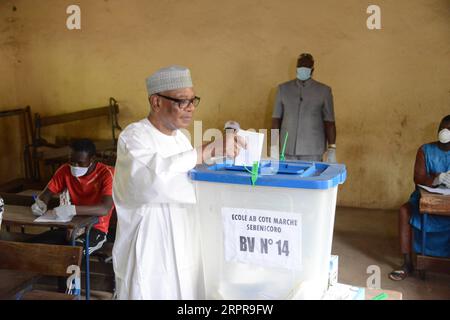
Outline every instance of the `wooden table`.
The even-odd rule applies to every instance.
[[[422,222],[423,227],[426,223],[429,215],[437,215],[450,217],[450,195],[443,195],[432,193],[422,189],[420,189],[421,196],[419,206],[419,210],[421,214]],[[448,258],[432,257],[422,254],[417,256],[417,269],[422,279],[425,279],[425,271],[427,270],[446,273],[450,274],[450,259]],[[422,228],[422,248],[421,252],[424,253],[424,249],[426,244],[426,232],[424,232],[424,228]]]
[[[20,299],[24,292],[28,291],[32,286],[37,279],[39,275],[35,273],[14,270],[10,270],[0,269],[0,300],[15,300]]]
[[[63,222],[65,223],[57,222],[41,223],[33,221],[38,217],[33,215],[30,207],[25,206],[5,205],[5,209],[3,215],[2,225],[9,226],[17,225],[21,226],[25,225],[36,226],[57,227],[69,229],[72,229],[71,244],[75,247],[75,239],[79,230],[86,227],[85,234],[85,253],[86,281],[85,283],[86,287],[86,300],[90,300],[90,289],[89,252],[89,236],[90,230],[98,221],[98,217],[94,216],[76,216],[69,222]]]

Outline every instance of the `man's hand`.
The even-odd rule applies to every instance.
[[[450,188],[450,171],[443,173],[441,173],[434,179],[433,184],[435,186],[444,185],[448,188]]]
[[[227,134],[225,138],[225,140],[223,140],[223,145],[224,155],[228,158],[232,158],[234,159],[239,153],[241,148],[246,148],[246,143],[243,137],[237,135],[237,134],[233,133],[231,134]]]
[[[201,154],[202,155],[201,162],[206,162],[213,158],[218,158],[223,157],[230,158],[234,159],[239,153],[241,148],[246,148],[246,144],[244,139],[234,133],[229,132],[225,136],[225,138],[219,138],[208,144],[203,146]]]
[[[74,205],[65,205],[61,206],[54,208],[54,213],[55,211],[56,216],[62,219],[70,219],[74,216],[76,215],[76,210]]]
[[[338,162],[336,160],[336,148],[331,148],[329,147],[327,151],[327,158],[326,162],[330,163],[334,163]]]
[[[44,215],[47,210],[47,204],[38,198],[36,198],[35,202],[31,207],[31,209],[34,215],[39,216]]]

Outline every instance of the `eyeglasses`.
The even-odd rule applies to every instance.
[[[194,98],[190,99],[180,99],[174,98],[159,94],[155,94],[158,96],[164,98],[173,102],[176,103],[179,109],[184,110],[190,105],[193,104],[194,108],[198,106],[200,101],[200,97],[195,96]]]

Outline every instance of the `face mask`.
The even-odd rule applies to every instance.
[[[312,70],[313,69],[304,67],[300,67],[298,68],[297,69],[297,78],[300,80],[304,81],[308,80],[311,76],[311,72]]]
[[[444,144],[450,142],[450,130],[445,128],[440,131],[438,135],[439,141]]]
[[[88,167],[82,167],[70,166],[71,172],[74,177],[80,177],[85,175],[89,169],[90,168],[90,164]]]

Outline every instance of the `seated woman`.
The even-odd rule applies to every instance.
[[[412,249],[417,253],[421,253],[421,232],[424,227],[427,233],[427,239],[425,251],[423,254],[431,256],[442,257],[450,257],[450,218],[448,217],[430,215],[428,220],[426,226],[422,226],[419,212],[419,205],[420,195],[417,185],[424,185],[430,187],[444,186],[450,189],[450,114],[442,119],[439,127],[438,134],[439,141],[434,142],[422,145],[417,152],[414,171],[414,181],[416,185],[416,189],[412,194],[408,202],[401,206],[399,214],[399,227],[401,252],[404,257],[404,264],[397,270],[392,271],[389,275],[390,279],[395,281],[404,280],[413,270],[412,255]]]

